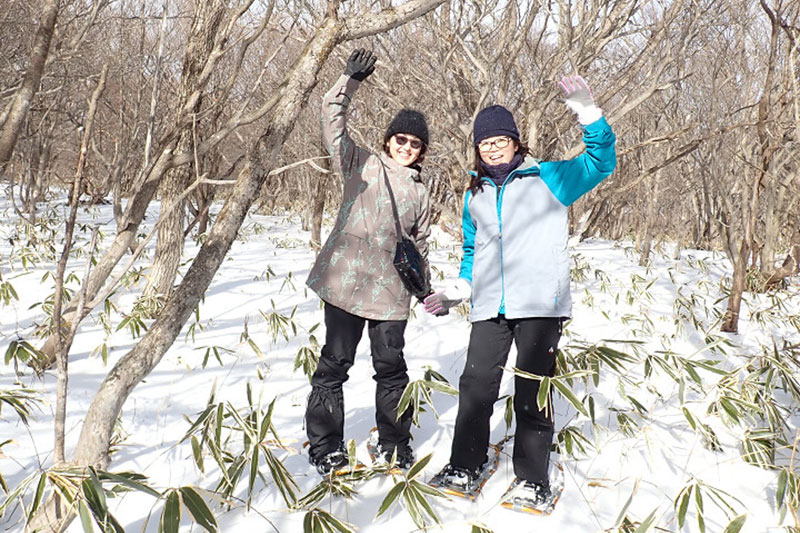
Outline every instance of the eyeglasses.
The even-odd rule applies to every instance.
[[[486,140],[478,143],[478,148],[480,152],[486,152],[490,151],[493,147],[497,149],[504,149],[511,143],[512,139],[508,137],[500,137],[492,141]]]
[[[411,139],[405,136],[397,133],[394,137],[396,142],[398,146],[403,146],[408,142],[413,149],[420,149],[423,144],[421,140],[417,139]]]

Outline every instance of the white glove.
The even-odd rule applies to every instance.
[[[471,296],[471,287],[468,281],[462,278],[458,278],[455,282],[450,283],[443,289],[437,291],[425,298],[423,302],[425,311],[431,314],[438,316],[445,314],[452,307],[461,303],[461,301]]]
[[[586,81],[580,76],[564,76],[558,84],[564,96],[564,104],[577,114],[578,121],[583,125],[587,125],[599,120],[602,116],[602,110],[596,106],[592,96],[591,91]]]

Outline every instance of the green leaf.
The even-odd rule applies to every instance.
[[[704,509],[703,502],[703,497],[700,489],[699,486],[695,488],[695,493],[696,507],[700,514],[701,513],[702,513]]]
[[[403,500],[406,510],[409,514],[414,522],[419,528],[423,528],[425,525],[424,517],[419,507],[418,503],[411,492],[407,490],[403,492]]]
[[[625,518],[627,511],[631,504],[634,497],[638,490],[641,478],[637,478],[633,488],[631,494],[621,510],[618,514],[618,516],[614,524],[614,527],[619,528]]]
[[[205,473],[204,466],[202,448],[199,440],[195,435],[191,435],[191,445],[194,458],[196,464],[201,473]]]
[[[36,477],[36,472],[28,476],[24,479],[20,483],[8,496],[4,502],[0,506],[0,518],[4,515],[7,508],[22,494],[26,491],[28,487]]]
[[[678,522],[679,528],[682,528],[685,521],[686,514],[688,510],[688,505],[690,500],[692,489],[693,491],[694,486],[690,486],[683,494],[679,508],[678,515]]]
[[[250,470],[248,482],[248,491],[246,504],[248,510],[249,510],[252,497],[254,491],[255,483],[258,474],[259,458],[259,453],[260,447],[256,446],[253,450],[253,454],[250,460]]]
[[[106,479],[115,482],[131,489],[146,493],[147,494],[156,498],[161,498],[162,494],[157,491],[146,484],[130,478],[135,474],[129,472],[113,473],[105,471],[101,471],[99,474],[99,479],[104,480]]]
[[[425,511],[436,523],[442,525],[438,517],[430,504],[425,497],[419,486],[422,484],[416,481],[412,481],[411,495],[415,498],[418,503]]]
[[[28,523],[32,520],[41,502],[44,492],[46,485],[47,477],[47,473],[43,472],[40,477],[29,512]]]
[[[649,531],[653,525],[655,518],[656,513],[658,509],[654,509],[646,519],[641,522],[639,526],[634,533],[645,533]]]
[[[725,528],[724,533],[739,533],[746,521],[747,515],[743,514],[738,516],[731,521]]]
[[[195,522],[207,531],[211,533],[218,531],[218,525],[215,517],[205,501],[193,487],[185,486],[179,489],[185,506],[192,516]]]
[[[776,507],[779,508],[784,505],[784,499],[786,491],[788,479],[788,472],[785,467],[779,472],[778,478],[777,489],[775,499]]]
[[[92,533],[94,531],[90,512],[84,500],[80,500],[78,503],[78,509],[81,522],[83,529],[85,533]]]
[[[683,407],[682,410],[685,417],[692,429],[696,431],[696,423],[694,417],[686,407]]]
[[[430,461],[432,457],[432,452],[424,457],[418,460],[411,468],[406,476],[407,480],[411,480],[421,473]]]
[[[590,416],[583,404],[566,384],[561,381],[561,379],[553,379],[552,383],[561,395],[582,414],[588,417]]]
[[[405,482],[400,482],[395,485],[389,492],[382,502],[378,512],[376,518],[381,516],[388,510],[398,497],[401,493],[405,487]]]
[[[102,487],[98,483],[94,483],[92,479],[86,477],[82,483],[83,494],[90,509],[95,516],[102,523],[108,513],[105,498]]]
[[[548,406],[548,402],[550,391],[550,377],[543,377],[540,384],[537,396],[537,405],[540,410],[546,410]]]
[[[174,489],[170,490],[166,498],[159,525],[159,533],[178,533],[181,515],[181,507],[179,493]]]

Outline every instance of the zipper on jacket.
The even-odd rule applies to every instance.
[[[509,173],[499,188],[497,186],[492,180],[486,177],[482,178],[486,183],[492,184],[496,191],[496,207],[498,222],[498,235],[500,250],[501,289],[501,303],[498,312],[502,309],[505,313],[505,286],[503,260],[502,221],[501,210],[502,202],[505,186],[514,175],[518,173],[519,169],[518,167]],[[523,170],[527,170],[529,167]]]

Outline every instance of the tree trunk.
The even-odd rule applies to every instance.
[[[59,0],[47,0],[42,11],[42,17],[35,36],[34,43],[30,58],[30,64],[22,83],[13,100],[10,111],[0,130],[0,177],[11,157],[34,97],[39,87],[47,60],[59,10]]]
[[[193,165],[184,165],[167,172],[160,186],[161,195],[161,213],[159,219],[158,235],[154,257],[148,277],[148,283],[143,293],[144,297],[156,297],[162,301],[171,294],[184,246],[184,220],[186,199],[178,200],[181,194],[190,183]],[[190,132],[184,132],[178,143],[178,151],[191,150],[191,136]],[[154,314],[158,310],[153,308]]]
[[[746,287],[747,268],[749,253],[749,247],[747,241],[743,239],[738,252],[738,257],[733,260],[734,265],[732,285],[726,310],[723,316],[721,327],[721,331],[733,333],[737,333],[742,297]]]
[[[145,297],[152,296],[163,300],[171,294],[184,246],[184,220],[186,200],[177,200],[190,184],[193,169],[200,175],[200,169],[195,169],[193,164],[182,166],[169,170],[160,184],[161,212],[155,254],[144,293]],[[225,11],[225,2],[220,0],[210,0],[205,2],[196,2],[192,28],[184,59],[179,93],[181,101],[186,101],[195,89],[201,73],[214,47],[216,35],[223,20]],[[196,133],[196,124],[193,120],[180,134],[177,146],[177,153],[192,153],[194,149],[194,140]],[[191,112],[195,114],[201,110],[203,97],[197,99]]]
[[[649,262],[652,248],[653,230],[657,219],[659,196],[659,185],[661,173],[659,169],[653,176],[652,194],[647,195],[647,208],[643,222],[644,228],[640,230],[642,234],[642,244],[640,254],[639,266],[646,266]]]

